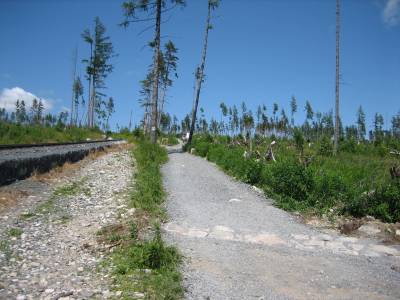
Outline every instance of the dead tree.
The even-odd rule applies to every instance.
[[[336,72],[335,95],[335,120],[334,143],[334,147],[333,151],[334,155],[336,155],[338,150],[339,130],[339,88],[340,82],[339,84],[340,76],[340,0],[336,0]]]
[[[390,168],[390,174],[392,179],[396,179],[400,178],[400,165],[396,165],[398,166],[394,166]]]
[[[194,132],[195,127],[197,110],[200,96],[201,86],[204,79],[204,71],[207,51],[209,30],[212,28],[211,23],[211,12],[219,6],[219,0],[208,0],[208,12],[206,24],[204,42],[203,46],[201,62],[200,66],[196,70],[196,88],[195,99],[193,108],[192,115],[190,130],[188,141],[188,144],[190,144],[192,140]]]

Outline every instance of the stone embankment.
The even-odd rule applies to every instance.
[[[12,148],[13,147],[0,148],[0,186],[6,184],[28,177],[34,172],[42,173],[46,172],[55,167],[63,165],[66,162],[76,162],[82,159],[93,151],[98,151],[110,146],[119,144],[125,141],[104,141],[55,145],[48,144],[44,146]]]

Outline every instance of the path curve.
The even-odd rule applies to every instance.
[[[250,186],[236,181],[202,158],[185,153],[178,153],[171,151],[169,157],[169,161],[163,168],[164,184],[168,193],[167,208],[170,220],[163,228],[167,240],[171,243],[177,245],[186,258],[183,268],[186,299],[380,299],[400,299],[400,249],[393,246],[380,245],[376,241],[323,233],[299,222],[289,214],[273,206],[271,200],[267,200]]]

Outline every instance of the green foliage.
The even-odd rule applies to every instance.
[[[166,145],[171,146],[179,144],[179,141],[176,136],[172,134],[167,134],[169,135],[161,135],[161,140],[160,140],[162,145]]]
[[[180,257],[175,248],[166,246],[161,237],[161,234],[159,230],[156,230],[155,237],[151,241],[137,244],[134,248],[132,248],[129,254],[131,259],[130,261],[136,268],[147,269],[156,269],[167,268],[172,265],[173,266],[178,264]]]
[[[73,196],[79,194],[79,193],[83,193],[88,196],[90,195],[90,189],[84,187],[83,184],[85,180],[86,179],[82,179],[82,180],[61,186],[55,189],[53,193],[54,196]]]
[[[297,149],[301,153],[303,153],[304,145],[304,141],[305,143],[304,137],[302,131],[297,128],[295,128],[293,134],[294,141]]]
[[[83,141],[89,138],[93,140],[102,139],[103,133],[97,129],[92,129],[72,127],[63,129],[63,128],[39,126],[40,125],[34,126],[6,123],[0,122],[0,144],[27,144],[59,142],[74,142]]]
[[[163,214],[163,211],[160,206],[164,199],[165,193],[163,189],[160,170],[160,166],[167,161],[167,153],[165,149],[156,144],[153,144],[144,139],[139,141],[133,152],[135,157],[138,169],[135,178],[135,189],[131,196],[131,202],[134,207],[142,209],[154,216]]]
[[[306,149],[313,158],[308,167],[298,161],[297,155],[289,141],[279,140],[274,150],[278,159],[276,163],[260,161],[253,158],[245,159],[243,155],[245,148],[241,146],[229,146],[226,138],[216,137],[214,143],[204,136],[195,136],[192,143],[197,155],[205,156],[210,161],[214,162],[228,173],[245,182],[262,187],[267,194],[275,199],[277,206],[287,210],[307,210],[318,214],[333,208],[342,213],[359,217],[367,215],[372,215],[382,220],[390,222],[396,222],[400,220],[400,184],[391,180],[388,171],[396,162],[395,158],[390,158],[379,155],[379,150],[373,145],[358,144],[348,141],[345,150],[337,156],[332,156],[332,146],[329,138],[323,138],[318,145]],[[260,153],[269,146],[269,140],[259,140],[258,145]]]
[[[19,228],[11,228],[10,230],[9,228],[8,234],[9,236],[14,237],[20,237],[23,232],[23,230]]]
[[[137,226],[135,222],[130,222],[129,225],[129,229],[130,237],[132,240],[136,240],[138,237],[138,230]]]
[[[146,294],[147,299],[178,299],[182,297],[183,291],[181,284],[181,276],[178,271],[178,267],[181,260],[181,256],[174,247],[166,246],[161,238],[159,230],[156,230],[155,236],[152,240],[148,241],[133,243],[126,247],[118,249],[113,255],[113,263],[115,266],[115,280],[118,285],[118,289],[123,291],[123,296],[129,294],[130,291],[140,291]],[[142,279],[134,282],[131,281],[132,276]]]
[[[333,146],[331,141],[330,140],[328,136],[324,135],[321,140],[320,143],[318,151],[318,154],[325,156],[328,156],[332,155],[333,151]]]
[[[313,190],[314,186],[313,174],[301,164],[294,160],[283,160],[269,166],[268,178],[263,178],[265,184],[269,185],[275,193],[291,198],[297,201],[306,201]]]
[[[358,148],[357,142],[355,139],[351,138],[345,140],[340,143],[340,151],[350,153],[357,153],[359,150],[359,146]],[[322,149],[322,144],[321,147]]]
[[[3,253],[6,259],[7,260],[8,260],[12,257],[13,253],[12,249],[9,242],[5,240],[1,240],[3,241],[0,241],[0,252]]]
[[[112,264],[114,268],[114,277],[116,289],[122,292],[121,299],[130,299],[133,292],[144,292],[147,299],[179,299],[183,297],[182,279],[178,269],[181,257],[176,248],[165,244],[162,239],[159,225],[155,225],[153,238],[149,240],[139,240],[139,227],[137,223],[130,221],[125,236],[117,236],[124,241],[112,254]],[[137,139],[133,153],[136,160],[137,170],[134,188],[131,198],[131,204],[156,221],[165,216],[161,207],[165,194],[162,185],[160,166],[167,161],[167,154],[165,149],[144,139]]]
[[[372,215],[373,216],[387,222],[396,222],[400,221],[400,181],[392,181],[391,183],[377,187],[376,189],[365,193],[360,197],[353,199],[345,206],[344,211],[356,216]]]

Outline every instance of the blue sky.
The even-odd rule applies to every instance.
[[[258,104],[266,104],[270,114],[275,101],[289,113],[289,102],[292,95],[296,96],[299,106],[295,121],[304,122],[303,106],[306,100],[310,101],[315,111],[329,111],[334,105],[335,47],[335,0],[222,0],[220,8],[215,12],[214,29],[210,32],[209,49],[206,65],[206,80],[201,95],[200,106],[205,108],[206,115],[220,117],[219,104],[222,100],[229,105],[239,105],[243,100],[254,111]],[[138,35],[147,25],[139,23],[125,30],[117,25],[123,20],[120,0],[0,0],[0,107],[10,107],[9,103],[15,96],[28,97],[38,96],[45,99],[48,109],[55,113],[70,105],[74,47],[78,47],[79,60],[88,56],[89,49],[83,42],[80,35],[85,28],[93,28],[93,19],[98,15],[106,26],[118,56],[113,59],[114,71],[107,79],[107,94],[116,100],[116,112],[112,118],[112,124],[127,125],[131,109],[136,123],[143,115],[137,101],[139,97],[139,81],[145,77],[153,53],[145,46],[152,37],[152,30]],[[345,125],[354,122],[357,108],[362,103],[370,124],[375,112],[381,112],[387,122],[391,116],[400,110],[400,0],[342,0],[342,57],[341,114]],[[190,111],[193,99],[194,70],[200,60],[207,6],[207,0],[188,0],[185,9],[177,9],[165,15],[162,30],[163,42],[172,39],[179,49],[178,78],[168,93],[167,111],[181,118]],[[78,63],[79,73],[83,76],[84,69],[83,64]]]

